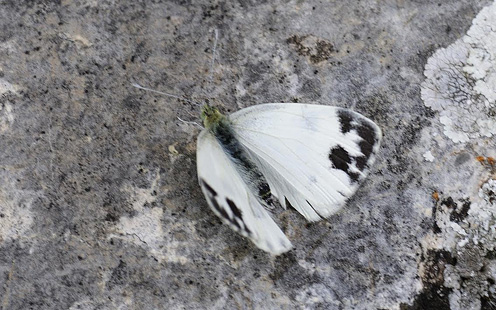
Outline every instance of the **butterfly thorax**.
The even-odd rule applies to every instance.
[[[207,104],[205,104],[202,108],[201,114],[201,118],[203,122],[206,129],[211,130],[215,129],[214,127],[218,126],[221,122],[227,122],[227,118],[221,113],[220,113],[218,109]]]
[[[240,172],[241,176],[259,199],[261,203],[267,206],[272,205],[272,198],[269,185],[265,178],[257,166],[253,161],[248,151],[240,143],[233,129],[231,121],[216,108],[206,105],[202,109],[201,117],[205,126],[215,137],[224,151],[235,165],[235,168]]]

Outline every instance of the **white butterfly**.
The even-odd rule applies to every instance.
[[[366,175],[380,146],[381,130],[375,123],[360,114],[344,108],[308,104],[274,103],[258,105],[243,109],[228,116],[222,115],[218,110],[207,105],[202,109],[202,118],[206,127],[199,135],[197,145],[197,166],[199,182],[208,203],[214,212],[218,216],[235,231],[248,238],[260,249],[276,255],[289,251],[292,247],[291,243],[265,210],[271,205],[271,196],[275,196],[285,209],[288,203],[310,221],[317,221],[328,217],[338,211],[355,192]]]

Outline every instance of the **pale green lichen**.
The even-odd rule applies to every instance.
[[[427,78],[422,84],[421,95],[425,105],[439,112],[439,120],[444,128],[443,133],[454,142],[467,142],[471,139],[482,137],[491,137],[496,135],[496,3],[483,9],[474,20],[471,28],[465,36],[446,48],[438,50],[427,62],[424,73]]]

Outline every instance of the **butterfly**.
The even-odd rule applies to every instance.
[[[221,114],[217,108],[204,104],[201,115],[205,127],[197,138],[197,167],[199,183],[209,206],[220,219],[238,233],[250,239],[259,248],[276,256],[292,249],[292,244],[271,217],[269,211],[273,206],[273,196],[284,209],[290,205],[308,220],[312,222],[327,218],[341,209],[358,188],[360,183],[366,176],[375,159],[382,137],[381,129],[372,121],[360,114],[344,108],[323,105],[288,103],[272,103],[257,105],[242,109],[228,116]]]

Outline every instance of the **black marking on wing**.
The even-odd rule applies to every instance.
[[[351,159],[347,151],[343,148],[339,145],[332,149],[329,155],[329,159],[333,162],[334,168],[345,171],[345,173],[348,169],[350,163],[351,165]]]
[[[226,201],[230,208],[234,216],[233,221],[236,221],[242,230],[246,231],[248,234],[252,234],[252,232],[245,224],[242,217],[242,213],[241,209],[238,208],[234,202],[228,198],[226,198]]]
[[[329,157],[333,165],[333,168],[341,170],[348,174],[352,181],[353,182],[358,182],[359,178],[359,174],[351,170],[352,158],[345,149],[338,145],[330,150]]]
[[[242,218],[242,213],[241,211],[236,205],[233,201],[228,198],[226,198],[226,201],[229,206],[231,210],[235,217]]]
[[[373,145],[377,143],[377,137],[376,132],[374,127],[372,127],[370,123],[366,122],[361,122],[357,127],[356,129],[358,134],[363,140],[360,144],[361,150],[364,155],[368,157],[369,157],[372,152],[373,146]]]
[[[338,115],[341,127],[340,128],[342,133],[346,133],[350,131],[352,129],[352,125],[351,123],[354,118],[353,118],[352,114],[345,110],[339,110],[338,113]]]
[[[202,179],[202,182],[205,187],[208,191],[213,197],[217,196],[217,192],[204,181]]]
[[[224,150],[235,163],[236,167],[240,168],[241,175],[243,179],[249,187],[261,201],[264,201],[268,206],[273,205],[273,202],[270,187],[266,179],[253,161],[249,157],[247,153],[236,138],[230,125],[227,121],[218,123],[212,130],[214,135]]]
[[[218,211],[223,218],[228,219],[230,218],[225,209],[220,206],[217,201],[217,192],[207,183],[202,179],[200,181],[200,185],[205,188],[207,192],[205,196],[208,201],[213,208]]]
[[[358,156],[360,157],[355,157],[356,161],[356,167],[361,171],[363,171],[367,166],[368,157],[366,156]]]
[[[374,145],[378,143],[378,137],[376,129],[369,121],[355,116],[352,112],[345,110],[339,110],[338,115],[341,131],[344,135],[354,129],[362,139],[358,144],[360,150],[363,155],[359,156],[350,156],[346,150],[339,146],[331,148],[329,156],[334,168],[344,171],[349,175],[353,182],[357,182],[361,176],[357,173],[349,170],[353,162],[358,170],[363,171],[368,167],[368,162],[373,152]]]
[[[242,212],[231,199],[225,198],[227,204],[232,212],[232,217],[227,213],[225,208],[218,202],[218,197],[217,193],[204,179],[200,179],[200,185],[206,189],[206,198],[210,204],[220,215],[224,219],[234,226],[240,231],[244,232],[249,235],[252,235],[252,231],[246,226],[243,220]]]

